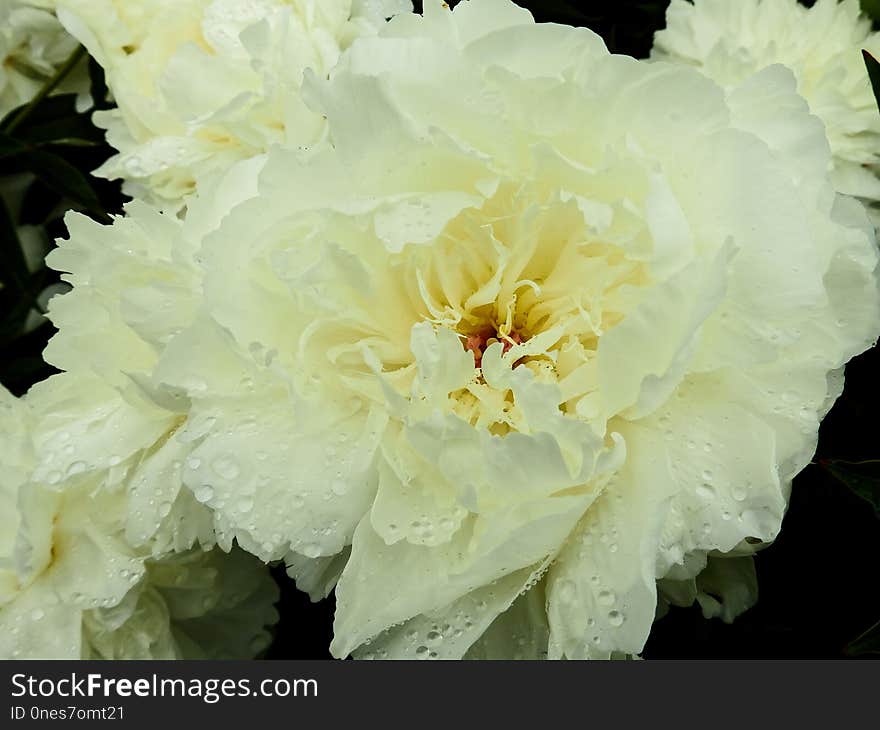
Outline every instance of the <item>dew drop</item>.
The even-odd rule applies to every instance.
[[[559,582],[557,589],[560,601],[564,603],[569,603],[573,602],[576,596],[576,588],[573,582],[569,580],[563,580]]]
[[[437,631],[430,631],[426,636],[426,643],[430,646],[438,646],[443,640],[442,634]]]
[[[306,557],[311,558],[315,558],[320,557],[321,553],[321,549],[319,545],[312,543],[308,543],[303,545],[298,548],[298,552],[300,552]]]
[[[697,486],[696,491],[697,495],[703,499],[709,500],[713,498],[715,494],[715,490],[709,483],[703,483]]]
[[[254,505],[254,500],[250,497],[243,497],[239,500],[237,505],[239,512],[244,513],[248,513],[253,509]]]
[[[212,485],[208,484],[203,484],[194,490],[194,494],[196,499],[201,503],[205,503],[211,500],[214,496],[214,489]]]
[[[221,455],[212,461],[211,465],[214,472],[223,479],[232,480],[238,477],[240,473],[240,469],[238,464],[232,456],[228,455]]]

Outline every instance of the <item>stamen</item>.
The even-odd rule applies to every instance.
[[[463,342],[465,350],[473,352],[475,361],[475,367],[480,368],[483,355],[487,348],[496,343],[501,343],[505,354],[515,345],[522,344],[523,340],[521,336],[518,332],[514,331],[508,335],[504,334],[494,327],[487,327],[477,332],[467,335]]]

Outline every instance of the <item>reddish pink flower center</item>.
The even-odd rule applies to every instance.
[[[475,367],[481,367],[481,363],[483,354],[487,348],[496,342],[500,342],[503,348],[503,352],[506,353],[516,344],[521,344],[523,341],[521,336],[515,331],[511,332],[509,336],[502,335],[493,328],[486,328],[475,333],[468,335],[464,343],[465,349],[473,353],[475,360]]]

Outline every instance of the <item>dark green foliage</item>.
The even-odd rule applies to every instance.
[[[862,52],[872,87],[875,99],[878,104],[878,111],[880,111],[880,62],[864,49]]]
[[[114,152],[105,142],[103,132],[91,123],[91,112],[106,105],[107,93],[100,67],[90,60],[92,96],[101,101],[84,111],[77,111],[75,94],[50,94],[67,73],[84,61],[84,50],[78,49],[54,78],[49,81],[34,100],[8,113],[0,122],[0,212],[0,318],[0,382],[18,395],[54,371],[42,359],[41,354],[54,328],[47,322],[33,326],[36,313],[41,312],[40,295],[50,286],[60,282],[58,275],[44,266],[32,252],[30,267],[20,231],[22,226],[37,226],[50,246],[55,239],[64,235],[63,214],[68,209],[78,210],[102,221],[109,221],[108,211],[120,211],[122,200],[119,184],[96,179],[89,174]]]
[[[831,460],[819,462],[832,476],[858,496],[870,504],[876,512],[880,515],[880,460],[871,460],[859,462],[854,462]]]
[[[875,25],[880,21],[880,0],[861,0],[861,7],[863,12],[874,21]]]
[[[847,645],[845,652],[848,656],[880,655],[880,621],[879,621]]]

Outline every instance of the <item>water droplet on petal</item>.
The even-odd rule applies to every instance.
[[[238,503],[238,509],[241,513],[245,513],[250,512],[253,508],[254,504],[254,500],[250,497],[242,497]]]
[[[715,493],[714,489],[711,484],[705,483],[699,484],[696,489],[696,492],[699,497],[703,499],[710,500],[714,497]]]
[[[563,580],[558,583],[557,589],[559,598],[563,603],[569,603],[573,602],[576,596],[576,588],[573,582],[569,580]]]
[[[319,545],[312,543],[308,543],[298,548],[298,552],[300,552],[306,557],[311,558],[315,558],[320,557],[321,553],[321,549]]]
[[[239,466],[235,459],[229,455],[221,455],[213,460],[211,464],[212,468],[217,475],[228,480],[232,480],[239,476],[240,472]]]
[[[211,500],[214,496],[214,489],[212,485],[208,484],[203,484],[194,491],[195,498],[201,503],[205,503]]]

